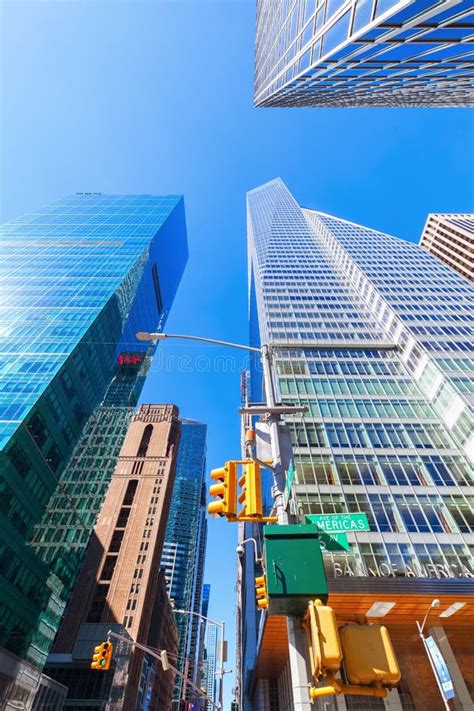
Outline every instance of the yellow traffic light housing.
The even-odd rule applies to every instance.
[[[332,695],[360,695],[385,698],[390,688],[396,687],[400,679],[400,670],[387,629],[383,625],[350,623],[338,628],[335,614],[331,608],[322,604],[320,600],[308,603],[308,610],[303,623],[307,633],[311,671],[316,681],[325,680],[326,686],[310,686],[309,695],[312,702],[321,697]],[[342,662],[348,683],[343,683],[340,679],[336,679],[336,674],[340,668]]]
[[[387,628],[383,625],[371,624],[360,624],[350,623],[340,628],[340,636],[344,658],[344,667],[348,681],[352,684],[367,685],[382,685],[395,686],[400,680],[400,670]]]
[[[261,610],[268,609],[268,596],[266,580],[265,574],[264,574],[255,578],[255,585],[256,591],[257,607]]]
[[[335,613],[331,607],[324,605],[319,599],[308,603],[308,608],[304,623],[307,635],[311,672],[315,679],[319,680],[322,675],[329,673],[336,674],[340,667],[343,656],[341,646]]]
[[[107,641],[102,643],[94,648],[94,652],[92,657],[91,668],[97,670],[106,671],[110,669],[111,662],[112,660],[113,646],[111,642]]]
[[[225,517],[229,521],[244,521],[277,522],[277,516],[263,517],[261,486],[260,465],[252,460],[248,461],[233,461],[225,462],[225,466],[211,471],[211,479],[217,483],[210,485],[209,493],[214,499],[208,506],[208,513],[214,517]],[[238,500],[244,506],[237,516],[237,469],[241,464],[245,468],[238,483],[242,490]]]
[[[236,520],[237,498],[236,486],[237,482],[237,463],[233,461],[227,461],[223,467],[211,471],[211,480],[218,482],[210,486],[209,493],[215,500],[208,505],[208,513],[215,517],[225,517],[231,521]]]
[[[262,506],[260,464],[251,461],[243,464],[243,472],[238,483],[241,490],[238,500],[243,507],[238,514],[238,518],[245,517],[245,519],[254,518],[258,520],[262,518],[263,513]]]

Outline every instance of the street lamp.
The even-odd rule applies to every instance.
[[[150,656],[160,661],[163,671],[173,670],[177,676],[183,679],[185,687],[187,684],[192,687],[198,696],[202,697],[213,706],[221,710],[222,711],[222,705],[218,705],[212,700],[199,688],[187,679],[185,675],[169,662],[167,650],[160,650],[144,645],[133,640],[132,638],[123,636],[109,629],[107,635],[108,642],[112,636],[113,637],[121,641],[145,652]]]
[[[219,664],[219,671],[215,674],[219,676],[219,700],[218,705],[220,710],[223,711],[223,677],[226,672],[224,669],[224,653],[225,641],[224,643],[225,625],[224,621],[218,622],[207,617],[197,612],[190,610],[177,609],[173,607],[173,612],[183,614],[193,615],[212,624],[213,624],[220,628],[221,634],[221,646]]]
[[[154,342],[171,338],[203,342],[258,353],[261,359],[266,400],[265,405],[242,408],[241,413],[253,415],[261,414],[266,416],[269,429],[272,463],[271,469],[273,477],[272,496],[279,525],[287,525],[289,521],[284,498],[285,478],[285,472],[282,463],[282,451],[281,434],[279,424],[283,414],[293,414],[307,412],[307,407],[283,405],[277,403],[276,393],[272,367],[272,356],[270,344],[263,344],[261,348],[193,335],[138,332],[135,337],[141,341],[150,341]],[[299,627],[294,618],[288,617],[288,633],[291,671],[294,694],[294,705],[296,710],[308,708],[307,693],[307,681],[305,665],[300,663],[304,653],[304,640],[300,632]],[[220,696],[222,709],[222,693],[223,665],[220,674]],[[300,348],[301,344],[282,344],[282,346],[292,348]]]
[[[275,504],[278,524],[288,524],[288,517],[284,501],[284,495],[285,475],[282,467],[280,433],[278,425],[281,415],[285,412],[305,412],[308,408],[286,407],[277,406],[272,367],[271,347],[266,344],[259,348],[216,339],[212,339],[194,335],[138,332],[135,337],[141,341],[153,341],[164,340],[168,338],[197,341],[239,349],[257,353],[261,356],[266,398],[266,404],[264,410],[268,417],[270,432],[270,440],[272,452],[273,471],[273,483],[272,494]]]
[[[441,601],[438,599],[433,599],[426,613],[422,623],[420,624],[417,620],[416,623],[419,631],[419,635],[423,637],[423,631],[428,617],[432,609],[438,609],[441,605]]]
[[[418,633],[427,654],[430,665],[438,686],[445,708],[450,711],[450,707],[443,690],[440,679],[428,647],[426,638],[424,634],[424,629],[429,615],[432,609],[438,609],[441,605],[441,601],[438,599],[433,599],[427,611],[421,624],[416,619],[416,624],[418,629]]]

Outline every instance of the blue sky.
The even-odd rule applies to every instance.
[[[64,195],[81,191],[129,193],[181,193],[185,196],[190,252],[190,260],[166,330],[247,342],[247,325],[245,191],[280,175],[300,203],[417,242],[428,212],[472,212],[473,114],[465,110],[395,109],[252,109],[253,54],[255,9],[253,0],[227,1],[103,1],[11,2],[0,2],[2,35],[1,214],[2,222]],[[199,419],[209,424],[208,469],[220,466],[225,459],[239,456],[239,370],[245,363],[239,352],[232,362],[221,359],[234,353],[210,347],[166,342],[144,392],[144,401],[177,402],[183,416]],[[236,525],[211,521],[205,580],[212,584],[210,616],[225,621],[233,640]],[[228,705],[233,674],[225,678]],[[228,666],[235,668],[232,650]]]

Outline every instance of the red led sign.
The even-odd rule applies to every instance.
[[[137,366],[144,362],[144,358],[143,354],[131,353],[122,353],[118,355],[117,360],[119,366]]]

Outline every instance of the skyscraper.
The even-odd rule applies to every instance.
[[[217,639],[217,627],[211,623],[206,626],[205,643],[204,642],[205,655],[205,672],[204,681],[206,693],[210,700],[216,703],[216,679]],[[210,711],[213,707],[210,703],[206,702],[206,709]]]
[[[199,627],[199,633],[197,657],[197,661],[195,669],[195,684],[200,688],[205,687],[205,683],[204,683],[206,671],[205,652],[205,638],[207,626],[207,620],[201,618],[201,623]],[[201,606],[200,613],[203,618],[208,618],[211,585],[205,583],[202,587]]]
[[[182,610],[200,612],[201,604],[205,550],[207,535],[205,477],[207,424],[183,418],[175,481],[163,551],[162,563],[168,586],[168,593],[176,608]],[[190,680],[196,679],[196,667],[198,666],[199,638],[199,618],[194,615],[177,613],[176,618],[179,636],[179,653],[177,667]],[[183,689],[182,679],[177,676],[174,699],[174,704],[178,709],[180,698],[187,698],[188,689]]]
[[[295,482],[292,509],[301,523],[307,514],[367,513],[371,531],[349,534],[350,551],[324,552],[330,600],[338,615],[358,614],[381,620],[391,629],[402,672],[401,692],[393,691],[389,702],[406,708],[427,709],[441,702],[414,620],[423,618],[433,598],[439,598],[442,606],[429,619],[430,632],[439,644],[451,669],[459,704],[468,704],[468,685],[474,681],[468,660],[473,619],[472,506],[472,463],[474,444],[467,393],[472,343],[469,333],[473,289],[469,282],[415,244],[312,210],[301,208],[280,180],[275,180],[247,194],[251,344],[272,343],[277,385],[282,401],[307,406],[307,415],[286,416],[294,447]],[[241,639],[242,670],[241,691],[244,709],[283,708],[291,702],[285,620],[255,611],[253,552],[249,544],[244,562],[242,596],[245,635]],[[348,710],[378,708],[370,699],[356,697],[345,701]],[[250,376],[254,402],[261,398],[259,375],[254,367]],[[247,525],[246,537],[261,533]]]
[[[471,3],[467,0],[449,3],[431,0],[295,0],[258,0],[257,8],[255,79],[254,96],[255,106],[325,106],[346,107],[369,106],[472,106],[474,101],[472,55],[469,45]]]
[[[127,657],[108,672],[108,683],[97,684],[97,673],[89,668],[93,648],[104,635],[104,627],[110,625],[121,635],[129,635],[134,640],[150,647],[159,648],[165,604],[160,615],[155,614],[160,592],[160,563],[174,481],[180,430],[177,407],[170,405],[142,405],[132,419],[99,515],[83,566],[46,667],[47,673],[70,688],[65,708],[76,708],[79,703],[100,705],[109,699],[110,690],[117,681],[122,693],[113,696],[116,709],[137,709],[143,706],[139,701],[139,687],[144,668],[147,681],[142,685],[141,696],[149,696],[151,707],[156,706],[158,700],[153,698],[153,687],[159,686],[154,677],[164,673],[152,658],[145,658],[142,652],[129,647]],[[177,644],[175,649],[167,649],[172,659],[177,650]]]
[[[43,667],[88,541],[146,372],[151,351],[135,339],[136,330],[163,328],[188,256],[182,197],[122,196],[78,193],[2,226],[0,270],[4,297],[0,343],[4,357],[0,365],[0,460],[1,466],[0,563],[0,667],[6,671],[0,690],[2,697],[29,705]]]
[[[429,214],[420,241],[421,246],[456,270],[463,276],[474,282],[474,214]]]

